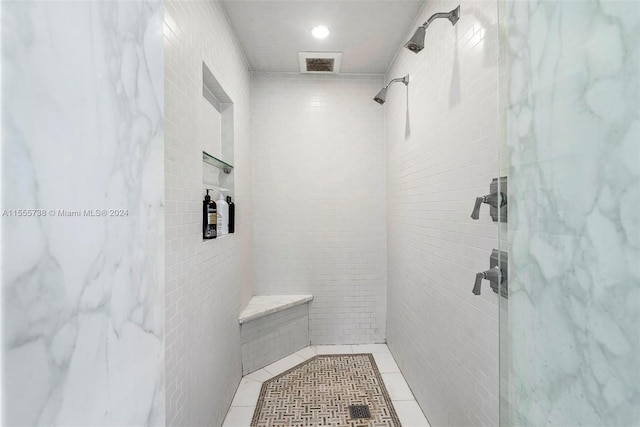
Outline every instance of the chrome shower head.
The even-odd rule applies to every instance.
[[[436,19],[441,18],[446,18],[454,25],[458,22],[460,15],[460,6],[458,5],[455,9],[447,13],[437,13],[433,15],[422,25],[417,29],[413,36],[404,46],[408,49],[415,53],[419,53],[424,47],[425,32],[427,27]]]
[[[385,87],[381,89],[378,93],[373,99],[375,101],[381,105],[385,103],[386,100],[387,90],[390,85],[396,82],[401,82],[405,84],[407,87],[410,81],[410,76],[408,73],[407,75],[401,78],[392,79]]]
[[[454,27],[458,21],[460,17],[460,6],[458,5],[455,9],[449,12],[449,16],[448,18]]]
[[[387,87],[383,87],[373,99],[381,105],[386,101],[387,89]]]
[[[426,27],[420,25],[416,31],[413,36],[404,46],[408,49],[415,53],[420,52],[424,47],[424,43]]]

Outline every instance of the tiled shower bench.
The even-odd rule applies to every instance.
[[[262,295],[254,296],[238,318],[241,328],[241,347],[243,375],[250,373],[299,350],[309,345],[309,302],[313,300],[313,295]]]

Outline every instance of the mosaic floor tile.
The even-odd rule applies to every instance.
[[[318,355],[265,382],[262,386],[252,421],[251,427],[281,427],[324,426],[347,427],[401,427],[400,423],[375,362],[372,354],[340,354],[338,355]],[[349,409],[350,405],[368,405],[371,415],[371,419],[351,419]]]

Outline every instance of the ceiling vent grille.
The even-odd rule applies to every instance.
[[[333,72],[334,68],[334,64],[335,60],[332,58],[306,58],[306,71],[311,72],[309,71],[318,72]]]
[[[300,73],[307,73],[337,74],[340,70],[342,56],[342,52],[298,52],[299,59]]]

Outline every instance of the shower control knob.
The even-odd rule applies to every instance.
[[[472,293],[476,295],[480,295],[482,282],[484,280],[488,280],[492,291],[507,299],[508,297],[508,272],[509,268],[508,259],[508,253],[494,248],[489,258],[489,270],[477,273]]]
[[[487,195],[478,197],[477,196],[471,218],[475,220],[479,220],[479,214],[480,208],[483,203],[489,204],[492,208],[501,208],[507,204],[507,198],[502,192],[498,192]]]
[[[486,203],[486,197],[488,196],[480,196],[482,197],[477,197],[475,203],[473,211],[472,210],[471,218],[475,220],[479,219],[479,213],[482,203]]]
[[[481,284],[484,279],[497,283],[503,276],[501,271],[499,267],[495,266],[489,270],[482,272],[477,273],[476,276],[474,287],[472,291],[474,295],[480,295],[481,291]]]

